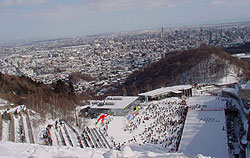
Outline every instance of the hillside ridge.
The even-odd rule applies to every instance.
[[[217,47],[210,47],[207,46],[196,49],[193,49],[166,54],[166,56],[159,61],[148,65],[142,69],[136,71],[128,77],[124,84],[117,89],[115,93],[117,94],[130,95],[135,95],[139,93],[144,92],[158,88],[163,87],[181,84],[189,84],[210,82],[215,82],[219,80],[229,74],[235,75],[235,77],[240,79],[245,78],[249,78],[249,65],[248,63],[233,57],[222,49]]]
[[[38,112],[42,114],[47,114],[51,113],[52,117],[57,117],[54,115],[66,116],[68,110],[73,110],[76,99],[76,95],[74,93],[71,85],[65,82],[60,80],[56,82],[51,85],[46,85],[40,82],[36,82],[29,78],[24,76],[14,76],[0,73],[0,98],[2,98],[17,105],[25,104],[29,108]]]

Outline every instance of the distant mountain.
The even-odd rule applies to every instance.
[[[163,58],[159,61],[151,64],[140,70],[135,72],[129,76],[123,85],[119,87],[116,91],[110,93],[117,94],[134,95],[143,92],[162,87],[180,84],[208,83],[220,82],[223,80],[227,80],[227,75],[229,79],[233,77],[236,79],[247,77],[249,78],[250,74],[249,70],[250,70],[248,63],[233,57],[222,49],[214,47],[203,47],[201,48],[188,50],[175,53],[169,53]]]

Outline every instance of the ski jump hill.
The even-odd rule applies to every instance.
[[[188,156],[194,156],[198,154],[209,155],[213,157],[220,158],[225,158],[229,157],[229,154],[227,142],[227,133],[225,115],[223,104],[220,104],[220,101],[216,99],[212,100],[213,97],[209,98],[201,97],[197,97],[196,101],[200,99],[200,103],[196,105],[207,105],[196,108],[194,104],[192,108],[192,99],[187,101],[189,105],[191,102],[191,106],[189,109],[186,120],[182,137],[180,145],[179,151],[188,154]]]

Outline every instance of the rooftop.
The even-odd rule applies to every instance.
[[[179,86],[168,87],[164,87],[151,91],[143,93],[140,93],[139,96],[154,96],[162,94],[171,92],[175,92],[175,93],[179,91],[185,89],[189,89],[193,87],[190,85],[177,85]]]
[[[101,101],[92,101],[91,104],[92,104],[91,108],[100,109],[123,109],[125,108],[137,99],[138,99],[138,97],[130,96],[108,96],[105,100]]]

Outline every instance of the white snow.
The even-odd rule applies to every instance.
[[[132,157],[130,158],[135,157],[136,154],[135,154],[129,146],[125,146],[122,150],[122,155],[123,153],[124,157]]]
[[[179,86],[168,87],[164,87],[157,89],[147,92],[139,94],[137,95],[142,96],[151,96],[160,95],[160,94],[172,92],[177,91],[179,94],[179,91],[185,89],[189,89],[193,87],[189,85],[177,85]]]
[[[2,140],[4,141],[8,141],[9,139],[9,131],[10,121],[4,121],[3,119],[2,124]]]
[[[239,53],[237,54],[231,55],[240,59],[244,58],[243,59],[245,58],[248,59],[250,58],[250,55],[245,53]]]
[[[59,133],[60,129],[58,125],[58,128],[54,130],[57,141],[58,139],[58,144],[59,146],[63,146],[63,143],[61,137]],[[52,137],[53,142],[55,142],[54,137]]]
[[[190,156],[194,156],[201,153],[201,154],[208,155],[218,158],[227,158],[229,153],[228,154],[227,140],[227,136],[225,120],[225,114],[223,110],[219,111],[207,111],[193,110],[188,112],[188,116],[187,117],[181,142],[179,151],[183,152]]]
[[[26,143],[30,143],[30,139],[28,127],[26,119],[27,116],[25,115],[23,115],[23,121],[24,131],[25,135]]]
[[[65,125],[67,129],[69,136],[70,137],[74,147],[79,147],[79,145],[76,134],[66,125]]]
[[[226,101],[227,100],[223,97],[215,96],[200,96],[198,97],[192,97],[187,99],[186,101],[188,106],[191,107],[195,107],[199,105],[201,105],[200,109],[207,110],[218,110],[225,109]]]
[[[235,75],[236,76],[229,74],[223,77],[214,84],[218,85],[229,84],[235,83],[239,81],[239,78]]]
[[[54,127],[51,127],[50,131],[51,135],[51,138],[53,142],[52,143],[53,146],[58,146],[58,137],[56,136],[55,129]]]
[[[190,158],[182,153],[167,153],[163,150],[158,148],[153,145],[144,145],[140,146],[137,144],[132,144],[121,149],[121,151],[105,149],[79,148],[67,147],[63,147],[47,146],[35,144],[28,144],[8,142],[4,142],[0,141],[0,148],[1,158],[42,158],[46,157],[47,158],[81,158],[126,158],[124,157],[133,158],[143,158],[147,157],[162,158]],[[209,158],[201,155],[197,155],[196,158]]]
[[[94,105],[90,108],[103,109],[123,109],[125,108],[133,102],[138,99],[138,97],[126,96],[111,96],[107,97],[104,101],[100,101],[97,103],[101,103],[104,105],[100,106],[97,104],[95,104],[93,103],[97,101],[92,102],[92,105]]]
[[[112,136],[113,137],[115,142],[119,143],[126,142],[127,140],[132,138],[134,136],[130,134],[126,131],[124,131],[125,125],[129,123],[128,122],[126,118],[124,117],[120,117],[118,116],[114,118],[110,123],[108,129],[108,135]]]

